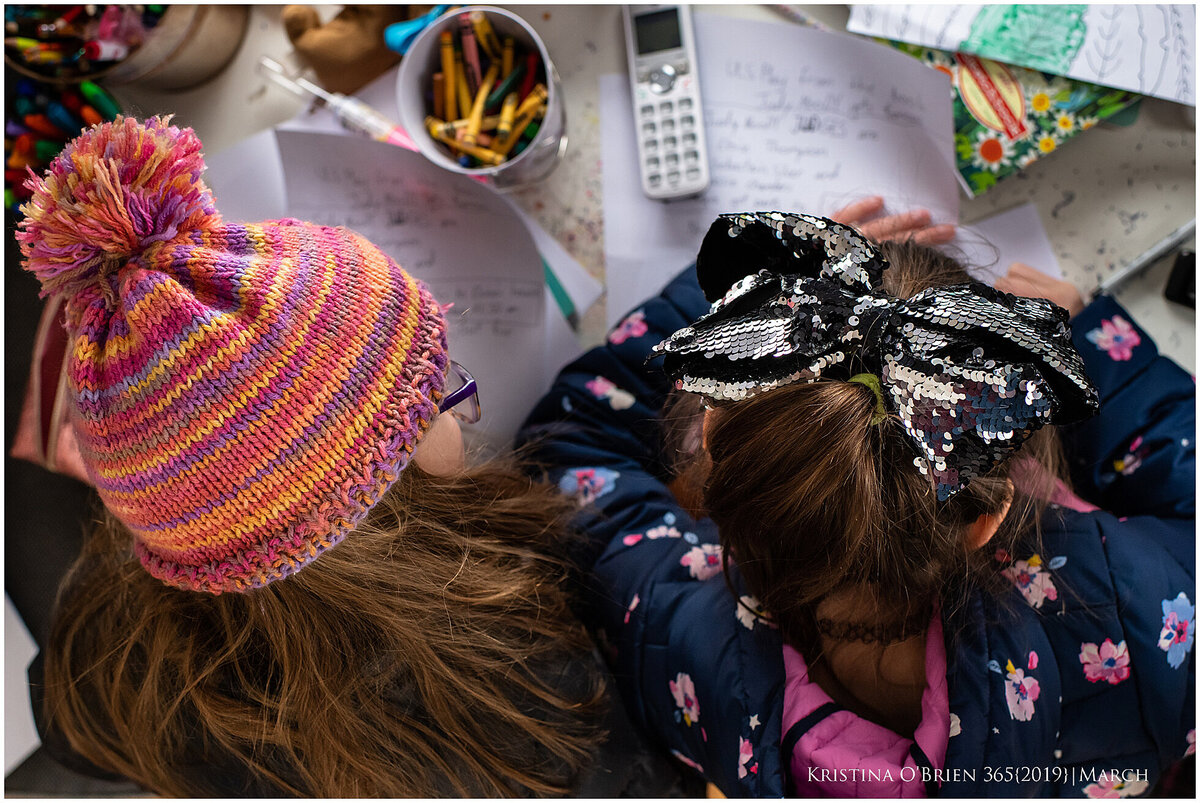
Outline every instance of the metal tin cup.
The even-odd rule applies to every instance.
[[[451,11],[435,20],[415,39],[402,59],[397,80],[399,120],[425,157],[447,170],[479,178],[501,191],[530,184],[546,177],[560,161],[567,147],[566,123],[560,79],[542,39],[524,20],[508,11],[490,6],[466,6]],[[498,37],[511,36],[518,45],[528,50],[536,50],[544,66],[548,95],[545,115],[533,140],[521,153],[495,166],[467,168],[460,165],[445,146],[431,137],[425,125],[425,117],[430,114],[426,102],[426,94],[431,88],[433,74],[441,70],[440,33],[445,30],[457,30],[459,16],[474,11],[485,11]]]

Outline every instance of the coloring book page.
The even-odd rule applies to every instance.
[[[855,33],[907,42],[948,51],[958,51],[1074,79],[1195,105],[1195,54],[1196,20],[1194,5],[926,5],[853,5],[847,29]]]

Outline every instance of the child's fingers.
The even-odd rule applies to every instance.
[[[951,241],[955,238],[957,229],[954,224],[938,224],[915,232],[912,236],[913,241],[922,245],[937,245],[946,243]]]
[[[870,196],[850,204],[832,214],[831,219],[840,222],[853,225],[881,211],[885,202],[881,196]]]
[[[919,209],[884,217],[870,222],[859,227],[860,232],[866,237],[879,241],[891,239],[903,239],[900,235],[913,231],[926,228],[931,221],[929,210]]]

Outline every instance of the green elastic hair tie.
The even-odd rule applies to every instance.
[[[875,410],[870,421],[870,425],[876,425],[887,419],[887,413],[884,401],[883,394],[879,378],[869,373],[861,373],[851,377],[848,381],[861,384],[871,389],[876,398]]]

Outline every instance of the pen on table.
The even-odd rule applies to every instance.
[[[268,57],[264,56],[259,59],[262,71],[275,82],[297,95],[306,99],[314,96],[323,100],[345,128],[369,136],[374,139],[415,151],[419,149],[403,128],[360,100],[339,93],[329,92],[304,78],[288,76],[282,65]]]
[[[1112,292],[1116,288],[1132,277],[1156,262],[1160,258],[1179,246],[1195,233],[1196,223],[1195,218],[1175,230],[1127,265],[1100,282],[1094,292],[1093,296]]]
[[[545,282],[558,306],[572,329],[577,331],[579,324],[579,316],[572,300],[544,257],[542,261]]]

